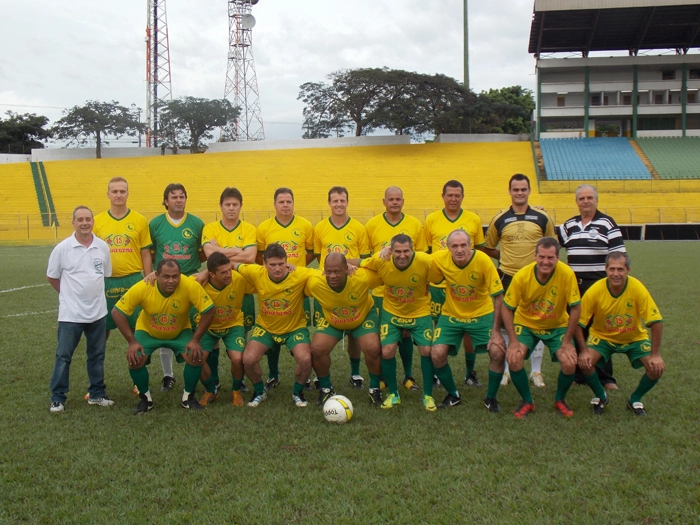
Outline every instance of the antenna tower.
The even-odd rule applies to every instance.
[[[227,137],[232,140],[241,141],[264,140],[264,130],[259,101],[259,94],[255,68],[252,51],[252,30],[255,25],[255,19],[251,13],[252,5],[258,4],[258,0],[228,0],[229,34],[229,49],[224,98],[230,99],[235,107],[240,107],[240,113],[233,131],[233,136]]]
[[[146,147],[158,147],[159,139],[163,138],[159,130],[159,124],[158,113],[159,107],[163,102],[172,100],[169,44],[167,26],[166,0],[147,0],[146,57],[146,67],[147,93],[146,98],[147,118]]]

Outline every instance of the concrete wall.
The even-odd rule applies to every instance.
[[[27,162],[31,161],[31,155],[15,154],[0,154],[0,164],[18,163]]]
[[[32,149],[31,160],[35,162],[43,161],[95,159],[95,148],[47,148],[45,149]],[[160,148],[140,148],[136,147],[122,148],[102,147],[102,158],[118,158],[137,157],[158,156],[162,154]],[[189,154],[189,149],[178,149],[178,155],[183,154]],[[171,155],[173,150],[166,148],[165,155]]]
[[[476,142],[509,142],[530,141],[529,134],[512,135],[510,134],[441,134],[437,136],[434,142],[439,143],[453,143]]]
[[[270,141],[220,142],[209,144],[207,153],[213,153],[239,151],[249,151],[295,149],[326,148],[368,146],[401,145],[410,144],[410,135],[387,135],[381,136],[344,137],[321,139],[305,139]]]

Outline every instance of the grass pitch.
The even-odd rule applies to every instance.
[[[655,389],[644,399],[649,417],[636,419],[624,406],[640,377],[620,355],[615,360],[615,371],[621,390],[615,393],[604,417],[589,413],[589,387],[573,387],[567,398],[576,415],[565,421],[552,408],[558,367],[546,359],[543,367],[547,388],[533,390],[537,411],[522,422],[512,418],[519,399],[512,384],[498,394],[504,413],[491,415],[482,407],[483,389],[462,387],[463,405],[443,412],[428,413],[422,409],[420,393],[401,391],[402,404],[387,412],[369,407],[366,390],[354,390],[348,385],[349,362],[341,348],[334,351],[332,373],[336,390],[352,399],[356,412],[349,425],[329,425],[313,402],[304,410],[292,406],[292,357],[282,353],[282,383],[258,409],[231,407],[224,396],[201,414],[179,409],[182,367],[175,369],[178,380],[175,391],[161,394],[155,386],[161,375],[157,358],[150,367],[155,410],[140,418],[130,414],[136,404],[125,362],[126,344],[117,332],[107,341],[106,382],[115,407],[88,406],[83,399],[87,384],[83,342],[75,353],[65,414],[49,414],[49,382],[55,353],[57,296],[44,279],[50,247],[0,248],[0,349],[5,379],[0,386],[0,523],[245,523],[249,524],[480,523],[594,523],[697,523],[699,510],[700,441],[697,355],[700,347],[697,313],[699,243],[629,243],[633,274],[647,285],[665,318],[662,351],[668,370]],[[450,359],[456,378],[464,378],[464,357]],[[488,360],[482,356],[477,359],[477,372],[485,384]],[[221,358],[222,384],[228,388],[227,363]],[[419,379],[419,360],[416,352],[413,374]],[[445,391],[434,392],[439,402]]]

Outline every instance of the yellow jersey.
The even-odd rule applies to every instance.
[[[339,228],[334,225],[330,217],[318,223],[314,229],[314,254],[319,257],[319,268],[323,269],[325,259],[329,253],[341,253],[347,258],[364,258],[369,256],[371,252],[365,226],[355,219],[349,218],[345,224]]]
[[[582,310],[579,324],[585,327],[592,317],[594,321],[590,328],[590,336],[599,338],[612,343],[624,345],[648,339],[648,333],[646,328],[654,323],[663,321],[658,308],[645,286],[636,278],[629,276],[621,295],[614,296],[610,290],[607,278],[598,281],[590,287],[583,297],[582,302]]]
[[[287,262],[296,266],[306,267],[306,252],[314,252],[314,234],[313,227],[309,221],[301,217],[295,215],[290,223],[286,225],[281,224],[276,217],[272,217],[259,224],[256,231],[257,237],[257,250],[262,253],[269,244],[279,243],[284,248],[287,255]]]
[[[219,289],[209,281],[203,286],[204,290],[211,299],[214,305],[215,311],[215,315],[208,330],[215,332],[222,331],[237,326],[244,326],[244,315],[241,309],[244,295],[254,293],[252,285],[239,273],[232,271],[232,280],[230,284],[222,289]],[[199,323],[202,314],[197,313],[195,316],[195,323]],[[190,279],[196,280],[196,276],[191,276]]]
[[[205,225],[202,235],[202,246],[214,239],[221,248],[235,248],[244,249],[253,246],[257,246],[256,234],[256,230],[254,226],[244,221],[240,220],[234,228],[230,230],[225,227],[221,221],[213,222]]]
[[[445,249],[432,255],[431,282],[445,283],[446,287],[446,295],[445,302],[442,307],[442,315],[463,319],[473,319],[492,313],[494,309],[492,298],[504,292],[503,288],[495,266],[490,257],[480,251],[474,250],[471,259],[462,267],[455,263],[450,252]]]
[[[108,210],[95,216],[93,232],[98,237],[107,243],[109,247],[113,271],[111,277],[123,277],[143,271],[143,262],[141,256],[141,249],[151,248],[152,244],[148,222],[144,216],[132,210],[128,210],[127,214],[120,219],[115,219]]]

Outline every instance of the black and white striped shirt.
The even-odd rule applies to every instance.
[[[605,266],[605,259],[609,253],[615,251],[626,252],[621,232],[613,218],[597,210],[593,218],[584,228],[581,221],[581,215],[575,216],[558,227],[558,235],[560,243],[567,250],[568,263],[579,279],[585,281],[594,281],[606,277]]]

